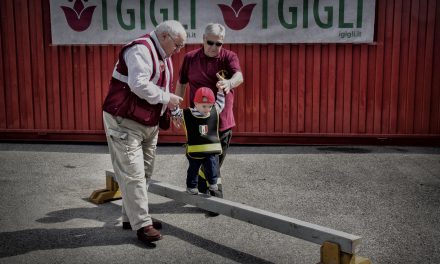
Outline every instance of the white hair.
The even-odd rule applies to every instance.
[[[175,20],[168,20],[161,23],[157,26],[155,30],[156,34],[167,33],[171,35],[173,37],[177,37],[178,35],[185,36],[186,34],[186,32],[184,28],[180,22]]]
[[[211,35],[218,36],[224,38],[225,36],[225,28],[223,25],[216,23],[209,23],[205,28],[204,34],[207,35]]]

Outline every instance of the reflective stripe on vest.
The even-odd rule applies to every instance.
[[[116,68],[117,67],[117,63],[113,71],[112,76],[114,78],[122,82],[127,83],[128,83],[128,76],[122,74],[118,72]]]
[[[220,152],[222,151],[221,144],[219,143],[212,143],[212,144],[194,145],[187,145],[187,152],[190,153],[209,152]]]

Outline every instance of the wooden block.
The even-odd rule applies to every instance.
[[[340,248],[338,244],[329,242],[324,242],[322,246],[321,247],[321,263],[324,264],[341,264],[340,255]]]
[[[359,256],[346,253],[342,253],[341,256],[341,264],[372,264],[372,262],[367,258]]]
[[[89,198],[90,201],[96,204],[100,204],[114,200],[120,199],[122,198],[121,193],[118,189],[118,191],[110,191],[106,189],[102,189],[100,190],[94,191],[90,197]]]

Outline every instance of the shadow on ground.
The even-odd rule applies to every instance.
[[[119,226],[114,226],[120,216],[121,206],[113,203],[106,203],[93,208],[74,208],[55,211],[48,213],[46,217],[38,219],[37,222],[48,224],[64,222],[74,219],[86,219],[99,221],[104,223],[104,227],[76,228],[67,228],[63,229],[51,228],[47,228],[29,229],[17,231],[0,233],[0,258],[8,257],[25,254],[29,252],[40,250],[61,249],[102,246],[121,245],[131,244],[151,250],[155,249],[155,244],[146,245],[138,241],[134,232],[124,230]],[[166,236],[173,236],[179,239],[210,252],[240,263],[273,263],[263,259],[215,242],[197,235],[175,226],[163,222],[163,228],[162,233],[166,240]],[[184,207],[182,203],[172,201],[159,204],[150,204],[151,213],[201,213],[205,212],[195,207]]]

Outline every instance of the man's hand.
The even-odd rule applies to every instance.
[[[176,128],[180,128],[183,122],[183,117],[182,115],[183,111],[178,107],[177,107],[171,110],[171,116],[173,124]]]
[[[179,105],[183,100],[183,98],[174,94],[170,93],[170,100],[168,104],[168,107],[171,109],[173,109],[179,106]]]
[[[173,115],[172,120],[173,124],[176,128],[180,129],[183,122],[181,117],[176,116],[175,118]]]
[[[232,83],[230,79],[225,79],[218,73],[216,73],[216,75],[219,80],[216,84],[216,87],[221,90],[226,94],[230,93],[229,92],[233,87],[232,88]]]

